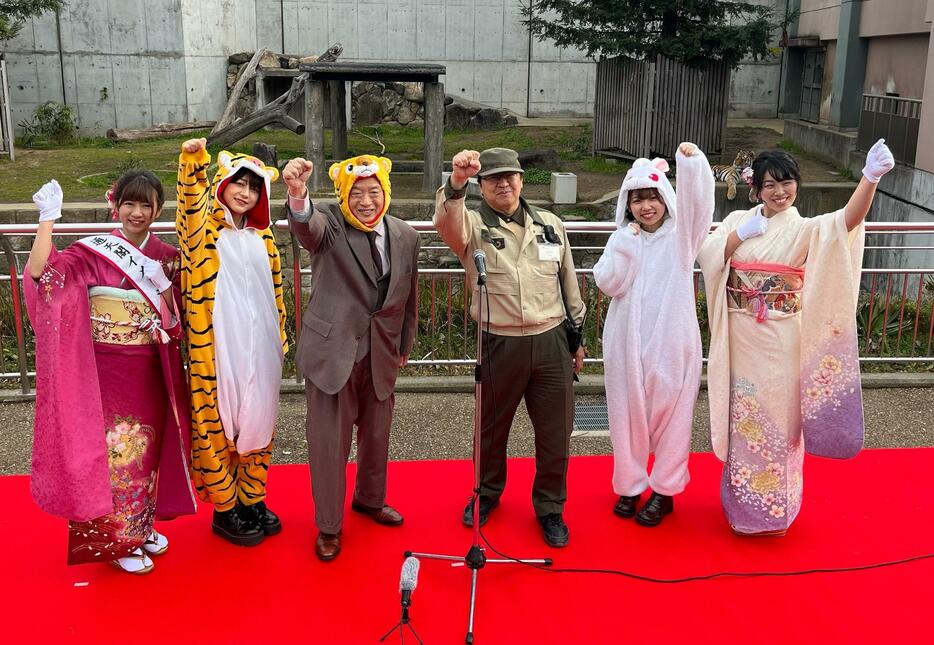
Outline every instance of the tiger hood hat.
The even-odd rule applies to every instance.
[[[251,155],[231,153],[227,151],[220,151],[217,162],[218,167],[213,183],[215,187],[214,199],[215,205],[213,211],[217,217],[219,207],[224,214],[224,219],[229,226],[234,227],[233,217],[229,208],[222,198],[223,193],[233,176],[240,170],[245,168],[263,180],[263,187],[256,204],[246,214],[246,226],[261,230],[269,228],[271,223],[270,198],[270,184],[279,178],[279,171],[274,167],[267,166],[259,159]]]
[[[632,167],[627,173],[621,186],[616,211],[616,223],[618,228],[626,225],[626,212],[628,208],[628,196],[631,191],[641,189],[652,188],[657,190],[666,207],[668,216],[675,218],[675,191],[666,175],[669,169],[669,164],[665,159],[657,158],[650,160],[643,157],[635,160]]]
[[[391,159],[369,155],[361,155],[332,164],[329,170],[329,175],[334,184],[335,192],[339,207],[346,221],[355,228],[364,232],[372,231],[388,210],[391,199],[391,184],[389,176],[392,165]],[[382,189],[384,198],[382,210],[373,218],[366,222],[359,220],[351,211],[349,205],[349,197],[351,189],[356,181],[370,177],[376,177]]]

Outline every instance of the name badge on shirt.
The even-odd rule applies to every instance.
[[[539,261],[548,262],[560,262],[561,258],[561,246],[556,244],[544,243],[540,243],[538,246],[538,257]]]

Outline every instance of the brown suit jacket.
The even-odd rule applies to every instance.
[[[374,389],[378,400],[384,400],[393,392],[401,356],[412,352],[417,320],[417,262],[420,245],[418,233],[404,221],[386,214],[385,218],[389,243],[390,280],[383,307],[374,312],[377,296],[377,282],[368,240],[365,234],[347,223],[336,204],[313,205],[313,213],[308,223],[299,223],[292,219],[287,202],[284,208],[292,232],[311,255],[311,279],[310,300],[304,313],[296,360],[299,371],[319,389],[328,394],[336,394],[349,379],[354,363],[369,351]]]

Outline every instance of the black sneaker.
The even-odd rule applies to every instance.
[[[280,533],[282,529],[281,521],[278,516],[269,509],[263,500],[247,508],[252,509],[254,516],[256,522],[266,536],[274,535]]]
[[[485,525],[489,518],[490,512],[499,505],[499,499],[492,499],[481,496],[479,507],[479,526],[481,527]],[[462,519],[463,524],[469,527],[473,526],[474,497],[471,497],[465,507]]]
[[[665,515],[670,514],[673,510],[673,497],[660,494],[653,492],[644,506],[640,509],[635,518],[636,522],[643,526],[650,527],[654,527],[661,523]]]
[[[215,509],[213,514],[212,531],[217,535],[238,546],[255,546],[261,543],[265,535],[257,523],[250,518],[244,517],[236,507],[228,511],[219,511]]]
[[[568,544],[569,534],[569,530],[560,513],[552,513],[537,518],[542,530],[544,540],[550,547],[563,547]]]

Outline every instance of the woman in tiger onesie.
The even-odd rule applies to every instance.
[[[182,258],[182,290],[189,348],[192,431],[192,478],[200,498],[214,505],[212,532],[239,546],[255,546],[267,536],[281,532],[281,521],[265,504],[267,476],[277,409],[283,357],[287,349],[280,259],[270,226],[269,186],[280,173],[253,156],[220,152],[214,182],[209,181],[207,173],[211,160],[203,139],[193,139],[183,143],[178,166],[176,226]]]

